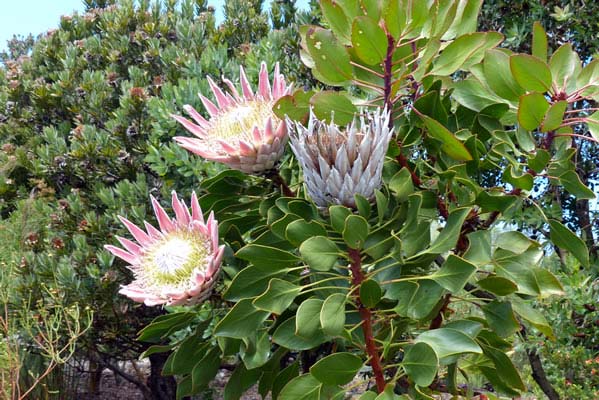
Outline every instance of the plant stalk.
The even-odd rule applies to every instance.
[[[385,388],[385,380],[378,350],[374,338],[372,324],[372,314],[370,308],[364,306],[359,299],[359,290],[356,294],[356,303],[362,322],[362,328],[365,340],[366,350],[370,360],[369,362],[374,374],[378,393],[382,393]],[[365,279],[361,266],[361,261],[360,250],[349,248],[348,252],[351,262],[350,267],[352,274],[352,284],[358,288]]]

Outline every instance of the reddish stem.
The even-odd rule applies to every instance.
[[[374,373],[378,393],[382,393],[385,388],[385,380],[377,347],[374,339],[372,323],[372,313],[370,308],[364,306],[359,300],[359,290],[356,294],[356,302],[360,316],[362,320],[362,330],[364,335],[367,353],[370,359],[370,365]],[[359,287],[365,278],[361,268],[361,258],[359,250],[349,248],[348,252],[351,262],[350,268],[353,276],[352,283],[355,287]]]
[[[275,185],[281,189],[282,194],[283,194],[287,197],[296,197],[296,193],[292,191],[286,183],[284,179],[283,179],[278,171],[276,171],[272,173],[267,175],[272,181]]]

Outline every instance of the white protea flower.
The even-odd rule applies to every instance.
[[[128,268],[134,273],[134,282],[121,288],[119,292],[135,301],[144,303],[149,306],[164,304],[169,305],[195,304],[204,300],[209,296],[218,276],[225,246],[218,246],[218,224],[211,212],[206,222],[194,192],[191,198],[191,213],[183,201],[179,200],[175,192],[172,193],[172,206],[176,217],[171,219],[155,198],[151,197],[152,205],[159,224],[160,230],[144,221],[145,231],[123,217],[119,217],[138,243],[116,236],[124,249],[110,245],[104,245],[108,251],[130,264]]]
[[[381,186],[383,163],[393,131],[389,127],[390,112],[377,110],[373,113],[367,113],[361,116],[358,123],[356,119],[343,130],[332,122],[328,124],[319,120],[311,113],[307,129],[299,123],[294,123],[295,129],[290,131],[291,147],[302,168],[308,194],[319,207],[326,207],[332,204],[338,204],[356,208],[354,195],[359,194],[370,200],[374,198],[374,191]]]
[[[231,93],[225,93],[208,77],[208,82],[217,102],[217,106],[200,93],[201,100],[210,115],[210,119],[206,120],[190,105],[183,106],[185,110],[196,123],[180,116],[172,116],[198,138],[174,137],[175,141],[184,148],[209,160],[220,162],[246,173],[259,173],[272,169],[283,155],[288,136],[286,122],[278,118],[272,111],[273,104],[281,97],[290,93],[292,85],[286,86],[285,79],[279,72],[279,64],[275,64],[273,84],[271,88],[266,65],[263,61],[259,75],[258,92],[254,94],[242,66],[240,69],[241,96],[231,81],[223,78]]]

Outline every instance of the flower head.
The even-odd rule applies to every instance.
[[[174,137],[177,143],[188,150],[209,160],[220,162],[246,173],[258,173],[272,169],[283,154],[287,138],[287,124],[274,115],[272,108],[277,100],[291,91],[291,85],[287,86],[283,75],[279,73],[279,64],[275,65],[273,84],[271,88],[266,65],[263,61],[260,68],[258,91],[254,94],[245,74],[243,67],[240,67],[241,95],[231,81],[223,78],[231,93],[225,93],[208,77],[208,82],[217,101],[216,105],[200,93],[201,100],[210,115],[210,119],[206,120],[190,105],[183,106],[185,110],[196,123],[180,116],[172,116],[198,138]]]
[[[200,302],[209,296],[219,272],[225,246],[218,246],[218,225],[212,213],[205,222],[195,192],[191,198],[191,213],[183,201],[179,200],[175,192],[172,193],[172,206],[176,217],[171,219],[155,198],[151,197],[152,205],[159,224],[159,230],[145,221],[145,231],[123,217],[119,216],[121,221],[135,238],[137,243],[122,237],[117,237],[123,248],[110,245],[104,245],[108,251],[130,264],[129,268],[134,274],[134,282],[122,287],[119,292],[135,301],[142,302],[149,306],[163,304],[170,305],[193,304]]]
[[[356,207],[354,195],[359,194],[370,200],[374,197],[374,190],[381,186],[382,170],[384,159],[392,133],[388,126],[390,112],[378,110],[360,117],[358,125],[356,119],[343,130],[332,122],[328,124],[317,119],[312,113],[307,128],[296,122],[295,127],[290,134],[292,149],[302,168],[308,194],[319,207],[326,207],[331,204],[339,204],[354,208]]]

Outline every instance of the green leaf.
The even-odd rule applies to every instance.
[[[252,299],[243,299],[233,306],[221,321],[215,327],[214,335],[242,339],[254,335],[258,329],[268,317],[270,313],[257,309],[252,303]]]
[[[285,321],[278,326],[273,335],[272,340],[275,343],[288,349],[298,351],[311,349],[326,341],[326,338],[320,329],[316,330],[315,334],[309,337],[298,336],[295,332],[296,326],[296,318],[294,317]]]
[[[363,363],[360,357],[349,353],[344,352],[332,354],[323,358],[314,364],[310,369],[310,373],[321,382],[327,385],[344,385],[352,381],[355,375],[360,369],[362,367]]]
[[[382,291],[379,285],[375,280],[370,279],[361,283],[359,291],[360,301],[365,307],[372,308],[376,306],[380,300],[382,296]]]
[[[482,279],[477,282],[477,285],[483,289],[499,296],[504,296],[508,295],[517,291],[518,287],[514,282],[506,278],[495,276],[489,276],[489,277]]]
[[[279,315],[283,313],[291,304],[297,295],[301,292],[302,288],[287,281],[276,278],[270,280],[267,290],[261,295],[253,300],[253,305],[258,309]]]
[[[343,45],[349,45],[351,42],[350,30],[351,28],[350,24],[351,22],[337,0],[321,0],[319,3],[323,15],[334,33]]]
[[[346,83],[352,76],[352,68],[350,62],[350,58],[345,48],[337,39],[331,31],[318,27],[310,27],[306,33],[306,42],[308,50],[314,62],[316,69],[325,83],[332,85],[337,85]]]
[[[346,297],[344,294],[338,293],[334,293],[325,299],[320,314],[320,323],[325,334],[331,336],[339,336],[342,334],[345,323],[346,317],[345,311]]]
[[[445,291],[441,286],[434,281],[429,279],[422,279],[417,282],[406,281],[394,283],[387,286],[385,297],[399,301],[394,310],[397,314],[418,320],[424,319],[429,316],[438,303]]]
[[[299,258],[291,253],[274,247],[254,244],[250,244],[245,246],[236,253],[236,257],[250,262],[256,266],[267,270],[282,269],[283,267],[296,264],[299,260]]]
[[[520,391],[525,391],[526,387],[516,368],[508,356],[503,352],[493,347],[485,345],[482,345],[483,352],[493,363],[499,377],[507,386]]]
[[[288,382],[283,388],[278,396],[278,400],[320,400],[320,390],[322,385],[315,377],[310,374],[305,374],[297,377]]]
[[[573,195],[578,199],[595,199],[595,193],[582,183],[577,173],[573,171],[568,171],[559,176],[559,181],[567,191]]]
[[[452,249],[456,246],[463,223],[470,212],[471,208],[467,207],[454,209],[449,216],[446,225],[433,243],[430,248],[425,250],[426,253],[441,254]]]
[[[562,224],[556,220],[549,220],[550,230],[550,236],[553,243],[557,246],[568,251],[574,255],[584,267],[588,267],[590,262],[588,249],[584,241],[572,232]]]
[[[444,263],[441,269],[430,275],[430,279],[432,279],[440,285],[451,292],[455,293],[460,291],[477,269],[475,265],[472,264],[464,259],[454,255],[450,254]]]
[[[364,62],[369,65],[379,64],[386,57],[387,51],[387,38],[385,33],[374,19],[366,16],[361,16],[354,19],[352,26],[351,37],[352,44],[355,51],[359,58]]]
[[[309,298],[301,303],[296,312],[296,327],[295,331],[296,335],[307,338],[317,335],[320,330],[321,332],[320,320],[320,316],[323,304],[323,300],[315,298]]]
[[[247,369],[253,369],[261,367],[268,362],[271,348],[270,336],[267,327],[259,330],[252,336],[243,340],[240,344],[239,352],[238,353]]]
[[[590,117],[585,118],[585,122],[586,122],[591,135],[595,140],[599,141],[599,111],[595,111]]]
[[[550,91],[552,82],[552,75],[547,63],[534,56],[522,54],[517,54],[510,57],[510,65],[512,73],[518,84],[528,91],[545,92]]]
[[[209,387],[207,386],[214,378],[219,369],[221,363],[219,347],[214,347],[209,351],[208,351],[202,359],[197,362],[193,369],[191,374],[192,380],[192,393],[198,393],[201,389]]]
[[[242,299],[256,296],[263,292],[267,288],[269,279],[275,276],[284,274],[289,270],[285,269],[282,269],[267,271],[258,267],[250,265],[237,273],[229,286],[223,296],[228,301],[238,301]]]
[[[427,343],[435,352],[439,359],[455,355],[459,355],[465,353],[482,353],[482,349],[480,347],[471,337],[464,333],[454,329],[446,328],[441,328],[421,333],[415,340],[416,343]]]
[[[511,304],[507,302],[503,302],[498,300],[495,300],[482,307],[483,312],[490,327],[501,337],[508,337],[520,330],[520,326],[513,312]]]
[[[363,196],[359,194],[354,194],[354,198],[359,215],[366,219],[368,219],[370,216],[372,210],[372,206],[370,204],[369,200],[367,199]]]
[[[541,131],[546,132],[558,129],[561,125],[563,121],[564,114],[568,106],[568,101],[558,101],[550,106],[546,113],[544,118],[541,124]]]
[[[502,178],[508,183],[514,186],[514,187],[528,191],[532,190],[534,183],[534,178],[531,174],[527,172],[523,172],[518,175],[514,170],[513,165],[509,165],[505,170]]]
[[[553,331],[551,326],[541,312],[535,309],[529,304],[518,298],[514,298],[516,299],[512,299],[512,304],[514,312],[520,316],[524,320],[531,324],[542,333],[552,340],[555,339]]]
[[[402,366],[410,378],[419,386],[425,387],[431,384],[437,374],[438,368],[438,358],[433,348],[424,342],[419,342],[408,348],[402,361]]]
[[[312,96],[310,103],[313,107],[314,114],[319,119],[328,122],[334,121],[338,125],[346,125],[352,122],[353,119],[358,110],[351,102],[346,93],[333,91],[321,91]]]
[[[506,231],[508,232],[503,232],[497,236],[496,245],[498,247],[509,251],[515,254],[520,254],[532,247],[538,247],[539,243],[534,241],[522,233],[517,231]]]
[[[288,382],[299,375],[299,363],[300,362],[296,361],[286,367],[278,373],[275,377],[271,393],[273,400],[277,400],[281,391]]]
[[[345,227],[345,221],[348,216],[352,214],[351,210],[346,207],[339,205],[329,206],[329,210],[331,225],[336,232],[342,233]]]
[[[551,159],[551,154],[547,151],[543,149],[536,149],[536,154],[532,157],[528,159],[528,163],[529,167],[533,169],[536,173],[540,173],[544,170]]]
[[[369,226],[367,221],[363,217],[355,215],[349,215],[345,220],[344,228],[342,234],[343,238],[345,242],[350,248],[355,249],[361,249],[368,236],[369,232]]]
[[[235,369],[226,384],[224,391],[224,400],[236,400],[240,399],[244,392],[245,392],[258,381],[263,372],[258,369],[247,370],[244,364],[239,364]]]
[[[581,92],[581,96],[591,97],[595,97],[599,95],[599,59],[595,59],[587,64],[582,70],[577,79],[577,89],[581,89],[586,86],[588,87]]]
[[[543,94],[534,92],[521,96],[519,104],[517,116],[518,116],[518,121],[523,128],[530,131],[537,129],[543,122],[550,106]]]
[[[519,97],[524,93],[524,89],[516,82],[511,71],[510,64],[510,56],[506,51],[498,49],[492,49],[487,51],[483,64],[483,68],[486,81],[489,87],[499,96],[510,101],[514,102],[518,101]]]
[[[192,320],[196,317],[196,313],[186,311],[184,312],[178,312],[160,316],[153,319],[151,323],[145,327],[139,332],[138,341],[155,342],[166,337],[175,332],[188,326]]]
[[[291,244],[295,246],[299,246],[305,241],[312,237],[319,236],[326,236],[327,233],[325,228],[319,223],[315,221],[306,222],[305,220],[302,219],[291,222],[286,229],[285,235],[287,239]]]
[[[310,98],[314,95],[314,91],[312,90],[305,92],[299,88],[291,95],[282,96],[273,106],[273,111],[282,121],[286,117],[304,124],[308,122],[310,107]]]
[[[565,90],[576,87],[576,79],[581,71],[581,62],[576,52],[572,50],[572,46],[570,43],[566,43],[558,48],[552,55],[549,62],[549,65],[554,82],[557,88]]]
[[[412,180],[411,175],[408,169],[404,167],[393,176],[389,182],[389,189],[394,193],[396,197],[398,202],[403,202],[407,200],[408,196],[414,192],[414,188]]]
[[[442,143],[441,148],[448,156],[458,161],[468,161],[472,160],[472,157],[467,149],[462,142],[458,139],[444,126],[435,120],[423,114],[419,114],[419,116],[424,122],[430,136],[438,140]]]
[[[336,263],[339,256],[339,250],[336,244],[325,236],[315,236],[303,242],[300,246],[299,251],[305,263],[312,269],[319,271],[328,271],[333,268]]]
[[[452,74],[461,68],[466,69],[475,64],[479,63],[483,58],[486,50],[496,46],[503,40],[503,35],[497,32],[473,32],[475,33],[466,34],[457,38],[448,45],[437,59],[430,73],[431,75],[447,76]]]
[[[532,55],[545,62],[547,61],[548,44],[547,40],[547,36],[540,22],[535,21],[533,25],[532,36]]]

